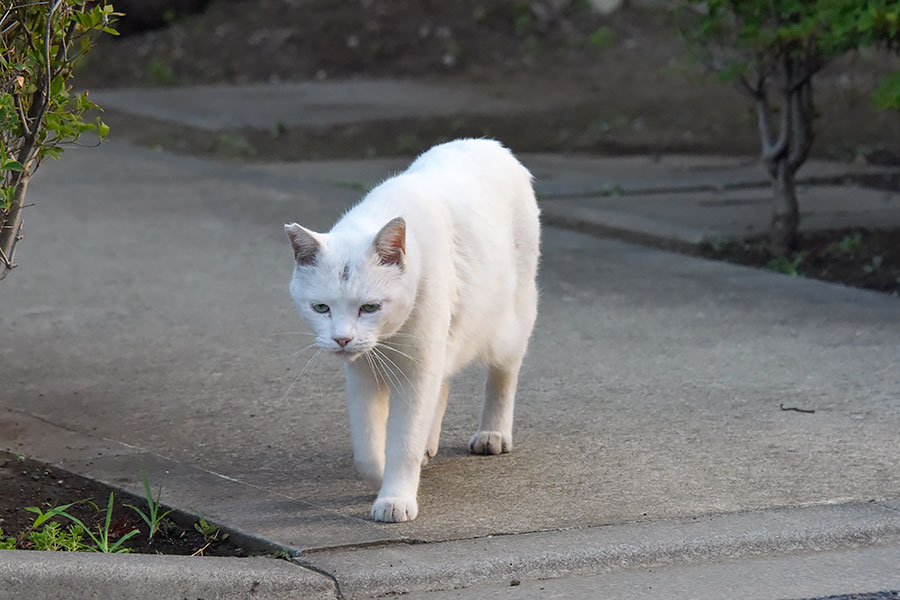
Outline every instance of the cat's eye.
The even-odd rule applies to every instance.
[[[320,303],[314,303],[310,306],[315,312],[323,314],[327,313],[331,310],[328,305]]]
[[[366,313],[374,313],[381,309],[381,305],[377,303],[368,303],[364,304],[360,307],[360,311]]]

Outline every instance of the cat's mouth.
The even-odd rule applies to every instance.
[[[353,361],[363,354],[363,352],[356,350],[339,349],[335,351],[334,350],[333,354],[346,360],[349,362]]]

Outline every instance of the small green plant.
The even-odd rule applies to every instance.
[[[366,192],[368,188],[363,183],[356,181],[350,182],[343,182],[339,184],[340,186],[354,191],[360,193]]]
[[[105,512],[105,520],[103,525],[98,525],[96,535],[79,519],[65,512],[59,512],[60,516],[67,518],[80,526],[93,542],[94,546],[87,549],[90,551],[109,553],[127,553],[132,551],[123,545],[125,541],[138,534],[139,529],[133,529],[123,535],[116,541],[111,541],[110,528],[113,510],[114,498],[113,492],[110,492],[109,500]]]
[[[2,528],[0,528],[0,550],[12,550],[16,548],[16,539],[13,537],[5,537],[4,533]]]
[[[588,40],[589,44],[594,48],[598,50],[602,50],[611,46],[615,40],[615,35],[612,29],[607,26],[601,26],[590,34],[589,33]]]
[[[860,232],[855,232],[855,233],[847,235],[834,245],[837,253],[845,256],[852,257],[856,255],[860,248],[862,236]]]
[[[228,157],[253,156],[257,153],[253,145],[244,134],[239,131],[224,131],[219,134],[215,143],[215,151],[219,154]]]
[[[531,32],[534,27],[534,19],[532,12],[531,3],[527,0],[518,0],[513,7],[513,24],[516,34],[523,37]]]
[[[417,133],[413,132],[414,133],[402,133],[397,135],[396,140],[396,146],[399,152],[404,153],[418,153],[422,151],[425,143]]]
[[[53,507],[45,512],[40,507],[25,507],[25,510],[34,513],[38,515],[33,522],[31,526],[23,535],[26,535],[39,527],[51,519],[58,516],[68,516],[66,512],[70,507],[78,503],[77,501],[64,505]]]
[[[900,109],[900,72],[887,76],[878,87],[874,93],[874,98],[877,105],[883,109]]]
[[[33,544],[33,549],[40,551],[65,551],[76,552],[86,549],[83,543],[83,528],[77,524],[72,524],[65,531],[59,523],[55,521],[45,524],[41,531],[31,531],[28,537],[29,541]]]
[[[273,139],[277,139],[284,135],[288,131],[288,127],[284,122],[280,120],[276,120],[269,128],[269,132]]]
[[[174,71],[170,65],[157,57],[153,57],[148,66],[148,73],[151,83],[163,86],[172,86],[176,84],[176,77]]]
[[[156,499],[154,500],[146,471],[141,468],[141,475],[145,493],[145,497],[147,505],[147,513],[135,506],[128,504],[124,505],[130,508],[139,515],[148,526],[149,530],[148,539],[152,539],[154,535],[158,530],[160,525],[166,516],[173,511],[171,509],[165,512],[160,513],[160,504],[162,485],[159,486]]]
[[[205,521],[202,517],[198,522],[194,524],[194,529],[201,533],[208,544],[214,542],[224,542],[229,536],[220,532],[219,528]]]
[[[765,268],[769,270],[795,277],[801,274],[799,268],[806,256],[806,252],[797,252],[793,257],[782,255],[776,257],[766,263]]]

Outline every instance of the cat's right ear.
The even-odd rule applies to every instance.
[[[405,220],[401,217],[397,217],[386,224],[377,234],[373,243],[374,249],[379,258],[382,265],[394,265],[403,269],[405,257],[405,248],[406,226]]]
[[[297,264],[302,266],[314,264],[317,256],[321,248],[321,244],[317,238],[315,233],[295,223],[290,224],[285,224],[284,228],[293,248],[295,260]]]

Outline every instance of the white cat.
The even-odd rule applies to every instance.
[[[476,357],[489,369],[480,427],[468,445],[475,454],[499,454],[512,450],[513,407],[518,374],[536,316],[540,225],[531,174],[501,145],[493,140],[467,139],[441,144],[424,153],[404,172],[379,184],[327,233],[316,233],[294,223],[284,226],[296,256],[291,292],[300,314],[315,331],[318,348],[344,358],[354,460],[362,478],[379,492],[370,514],[376,521],[399,522],[417,518],[417,494],[421,465],[436,454],[451,376]]]

